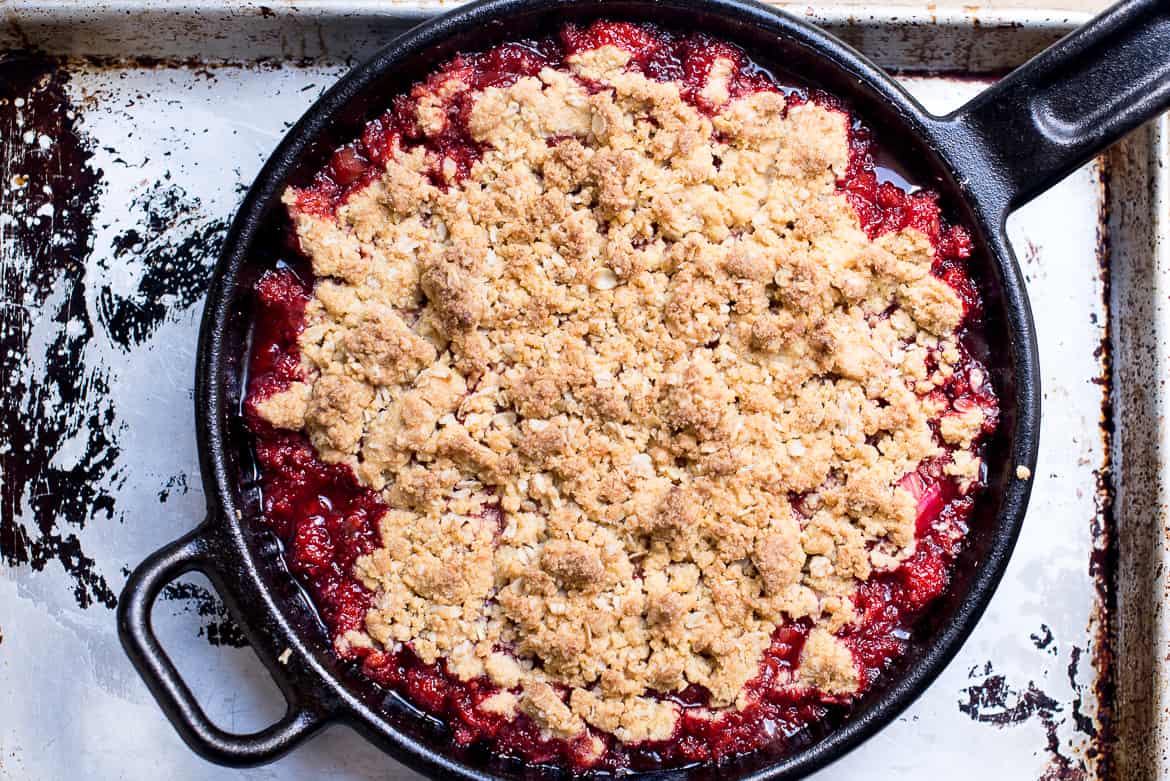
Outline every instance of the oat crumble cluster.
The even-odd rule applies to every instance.
[[[417,125],[430,137],[449,131],[451,96],[467,96],[466,132],[484,151],[459,178],[450,159],[436,182],[428,149],[397,146],[379,176],[347,197],[332,214],[306,208],[297,189],[285,194],[299,243],[317,279],[298,341],[303,380],[257,402],[256,411],[275,428],[305,432],[323,462],[348,465],[361,484],[379,492],[388,509],[380,520],[381,547],[357,560],[354,574],[374,596],[363,627],[336,638],[339,650],[409,648],[427,664],[440,659],[463,681],[485,676],[500,689],[478,707],[509,718],[523,712],[554,738],[573,739],[599,730],[627,743],[668,740],[681,716],[678,702],[661,695],[701,686],[711,711],[741,710],[776,627],[800,620],[812,623],[797,668],[780,684],[847,698],[862,686],[862,674],[838,634],[858,621],[853,598],[863,581],[895,569],[915,550],[918,497],[905,478],[932,458],[965,490],[978,476],[982,409],[953,410],[936,390],[954,373],[965,306],[950,285],[931,273],[935,250],[925,235],[911,228],[870,239],[837,184],[850,162],[848,114],[770,89],[731,95],[732,63],[716,60],[696,101],[683,99],[678,82],[654,80],[628,67],[629,51],[607,44],[505,85],[475,90],[454,71],[417,104]]]

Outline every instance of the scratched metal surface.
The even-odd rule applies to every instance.
[[[143,21],[125,15],[126,3],[57,8],[35,3],[1,4],[0,48],[39,46],[49,55],[0,55],[0,388],[0,605],[0,778],[224,778],[232,774],[196,759],[180,742],[123,655],[115,637],[112,608],[129,567],[200,520],[203,506],[192,427],[193,350],[203,288],[232,209],[282,132],[348,64],[401,26],[395,6],[356,3],[330,6],[176,5]],[[1165,633],[1157,608],[1162,592],[1161,385],[1165,380],[1167,246],[1158,244],[1151,208],[1166,205],[1166,134],[1160,125],[1085,168],[1011,218],[1010,232],[1027,276],[1040,336],[1046,407],[1034,499],[1017,552],[991,608],[959,656],[925,695],[890,728],[816,778],[853,779],[879,777],[1044,779],[1153,778],[1167,763],[1157,730],[1164,705],[1159,685]],[[861,18],[824,7],[813,16],[890,66],[964,73],[963,77],[907,75],[906,83],[934,110],[953,108],[982,88],[978,72],[1001,71],[1022,61],[1077,20],[1043,15],[936,15],[880,10]],[[279,696],[207,583],[191,577],[169,587],[154,614],[160,635],[213,718],[231,730],[257,729],[280,715]],[[411,775],[347,729],[337,726],[274,765],[242,773],[246,778],[405,778]],[[1120,544],[1113,518],[1112,423],[1128,478],[1119,481]],[[86,55],[170,58],[117,64],[80,58]],[[217,61],[183,59],[201,51]],[[1120,731],[1128,751],[1113,750]]]

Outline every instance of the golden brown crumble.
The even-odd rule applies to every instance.
[[[441,658],[463,680],[484,674],[504,690],[481,705],[495,714],[526,713],[559,738],[580,735],[587,724],[630,742],[670,737],[679,708],[650,695],[700,685],[710,691],[712,709],[745,707],[745,690],[777,625],[802,618],[813,622],[795,682],[836,695],[857,691],[861,675],[835,633],[856,620],[851,597],[863,579],[894,568],[914,549],[916,500],[899,482],[924,460],[955,446],[948,472],[970,482],[980,467],[970,448],[983,420],[978,410],[944,416],[933,391],[960,358],[953,337],[964,309],[952,289],[929,273],[934,253],[926,237],[910,229],[870,241],[836,184],[848,165],[847,115],[808,102],[787,107],[781,93],[761,92],[730,99],[727,68],[717,63],[700,98],[717,113],[709,117],[680,98],[679,87],[624,70],[630,54],[609,46],[574,56],[570,73],[552,69],[477,93],[467,126],[485,151],[465,179],[441,190],[428,180],[429,151],[397,149],[381,178],[350,196],[333,219],[298,210],[294,190],[285,199],[318,281],[299,343],[306,380],[258,404],[258,412],[277,427],[306,430],[323,461],[346,464],[391,507],[380,522],[382,548],[358,561],[355,574],[376,595],[362,632],[349,632],[339,643],[392,649],[407,643],[425,663]],[[448,120],[441,101],[467,85],[449,80],[417,108],[422,132],[437,135]],[[605,87],[591,93],[575,76]]]

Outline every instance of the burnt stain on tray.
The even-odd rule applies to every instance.
[[[1078,758],[1067,753],[1057,729],[1070,717],[1079,731],[1087,726],[1091,731],[1090,736],[1096,732],[1091,719],[1081,712],[1082,688],[1076,681],[1081,655],[1080,649],[1073,647],[1068,671],[1069,682],[1075,694],[1070,713],[1066,713],[1066,707],[1030,680],[1025,687],[1014,687],[1004,675],[996,673],[991,662],[972,670],[969,675],[973,678],[983,677],[981,681],[962,690],[958,709],[975,721],[1001,727],[1015,726],[1036,719],[1042,724],[1046,738],[1045,749],[1050,761],[1039,781],[1084,781],[1096,777],[1105,777],[1092,772],[1086,758]]]
[[[110,339],[127,350],[145,342],[175,309],[186,309],[201,300],[211,273],[215,250],[221,245],[228,224],[222,219],[206,220],[201,213],[201,202],[170,181],[165,180],[153,184],[131,202],[131,211],[141,211],[145,216],[141,223],[118,234],[112,241],[112,258],[98,260],[103,267],[132,263],[142,268],[142,275],[133,294],[121,296],[104,287],[99,293],[98,317]]]
[[[121,464],[123,428],[111,390],[120,368],[116,353],[130,354],[144,344],[167,319],[196,305],[203,295],[227,222],[207,216],[199,199],[190,196],[167,176],[143,189],[127,206],[136,221],[128,226],[94,225],[104,184],[103,173],[93,162],[94,143],[82,130],[83,105],[72,105],[68,93],[70,62],[31,52],[0,53],[0,163],[6,179],[0,185],[0,378],[7,402],[0,408],[0,562],[9,567],[25,567],[36,573],[62,568],[78,607],[116,606],[117,575],[124,562],[98,562],[83,549],[84,530],[91,526],[105,534],[123,522],[116,500],[131,477]],[[170,591],[164,597],[188,601],[204,622],[200,633],[213,644],[240,645],[244,638],[217,596],[205,590]],[[155,492],[160,502],[188,490],[186,474],[166,477]],[[138,272],[131,290],[116,291],[105,283],[117,269],[132,267]],[[95,229],[121,228],[104,249],[94,250]]]
[[[1103,205],[1098,220],[1096,254],[1105,315],[1101,340],[1094,353],[1100,364],[1099,373],[1095,381],[1102,389],[1099,429],[1103,450],[1101,465],[1096,469],[1095,512],[1092,524],[1094,547],[1088,566],[1097,592],[1097,608],[1091,627],[1093,631],[1092,664],[1096,674],[1094,697],[1098,705],[1096,729],[1085,755],[1096,762],[1099,778],[1112,778],[1116,772],[1114,753],[1117,738],[1114,714],[1117,690],[1116,669],[1119,546],[1115,508],[1115,492],[1113,443],[1116,435],[1114,413],[1112,285],[1108,205],[1110,201],[1110,169],[1107,156],[1100,166],[1100,201]]]
[[[167,479],[163,487],[159,491],[157,495],[158,501],[165,504],[170,499],[172,495],[186,495],[190,490],[186,474],[178,474]]]
[[[959,702],[959,710],[977,722],[1006,726],[1024,722],[1039,714],[1046,718],[1050,718],[1061,710],[1059,702],[1043,692],[1031,681],[1024,690],[1018,690],[1010,685],[1004,675],[995,673],[991,662],[987,662],[981,669],[977,668],[971,675],[984,675],[982,682],[965,688],[960,692],[967,697]]]
[[[198,631],[199,637],[205,637],[211,646],[245,647],[249,644],[240,627],[235,622],[226,606],[213,592],[202,586],[185,581],[176,581],[165,586],[160,595],[160,599],[182,605],[182,612],[193,613],[201,619],[201,625]]]
[[[1039,631],[1031,634],[1030,637],[1034,646],[1039,650],[1048,650],[1052,655],[1056,653],[1054,642],[1054,636],[1050,627],[1046,624],[1041,624]]]
[[[75,114],[65,94],[66,72],[55,59],[31,53],[0,53],[0,135],[6,178],[0,198],[0,384],[7,399],[0,409],[0,557],[7,566],[28,566],[38,572],[55,562],[71,576],[74,598],[82,608],[96,603],[113,608],[117,598],[95,560],[84,552],[76,532],[91,522],[113,522],[114,497],[98,486],[98,479],[113,469],[119,452],[113,439],[114,409],[108,398],[108,372],[82,370],[79,357],[95,333],[85,305],[87,284],[84,259],[92,249],[92,224],[101,176],[90,164],[90,154],[77,129]],[[56,456],[69,445],[79,450],[64,465]]]

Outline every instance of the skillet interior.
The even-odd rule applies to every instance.
[[[762,751],[723,767],[721,776],[782,778],[805,773],[847,751],[893,718],[928,685],[957,650],[983,610],[1006,563],[1026,505],[1027,486],[1013,479],[1016,463],[1032,464],[1038,416],[1033,333],[1026,300],[1001,228],[957,182],[963,180],[938,154],[930,138],[941,127],[864,60],[823,34],[754,4],[713,0],[550,2],[502,0],[459,12],[455,20],[431,26],[425,34],[410,33],[345,78],[295,127],[259,176],[229,235],[206,312],[201,340],[198,409],[201,437],[208,445],[203,464],[214,511],[225,517],[234,552],[224,552],[225,586],[238,595],[244,621],[262,636],[257,650],[271,659],[286,647],[280,636],[291,633],[313,657],[314,667],[326,675],[291,673],[292,689],[318,688],[321,703],[342,703],[340,715],[414,767],[434,773],[538,779],[562,774],[501,761],[481,752],[452,748],[442,727],[333,659],[325,629],[280,557],[280,545],[258,518],[259,500],[248,437],[237,414],[242,394],[253,281],[283,255],[288,228],[278,197],[285,183],[304,183],[338,145],[359,135],[363,124],[383,111],[389,100],[453,54],[552,29],[567,21],[601,17],[651,21],[668,28],[704,30],[738,44],[783,80],[820,87],[844,99],[916,181],[941,193],[943,212],[970,228],[976,248],[971,272],[984,295],[986,342],[977,353],[992,373],[1001,404],[1000,429],[987,445],[988,485],[972,516],[971,529],[950,590],[930,609],[915,629],[911,650],[889,677],[846,713],[833,715],[801,750],[781,758]],[[702,769],[670,773],[678,777],[707,775]],[[272,597],[253,603],[250,592]]]

